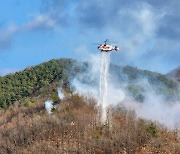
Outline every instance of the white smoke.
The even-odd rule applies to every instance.
[[[171,129],[180,129],[180,104],[179,102],[169,103],[163,101],[163,98],[162,98],[153,92],[151,92],[149,91],[146,96],[146,100],[142,103],[131,101],[122,101],[120,104],[127,109],[134,110],[136,113],[138,117],[144,118],[149,120],[156,121]],[[126,97],[128,97],[127,95]]]
[[[99,96],[99,75],[101,66],[101,62],[99,54],[89,54],[89,52],[83,47],[84,48],[80,47],[82,48],[78,48],[76,52],[79,53],[83,60],[83,62],[87,62],[90,66],[89,70],[86,72],[82,74],[76,78],[71,82],[71,85],[74,89],[75,93],[77,93],[81,95],[92,95],[98,102]],[[97,83],[93,85],[89,84],[86,84],[82,82],[82,79],[86,79],[88,76],[88,80],[92,81],[93,80],[98,81]],[[85,50],[85,54],[83,54],[82,54],[84,50]],[[83,57],[81,56],[83,55]]]
[[[143,85],[148,89],[146,95],[145,101],[143,103],[135,102],[131,100],[129,95],[124,88],[127,85],[120,85],[122,86],[117,88],[118,83],[115,78],[110,73],[109,76],[109,80],[105,79],[101,79],[104,83],[104,80],[108,81],[108,89],[107,87],[107,83],[105,83],[105,85],[100,84],[100,99],[104,104],[102,105],[106,107],[110,105],[116,106],[117,105],[121,105],[125,107],[126,109],[135,111],[138,117],[141,117],[150,120],[157,121],[172,129],[176,128],[180,128],[180,102],[172,103],[168,103],[164,102],[162,98],[153,91],[150,87],[149,82],[145,79],[139,79],[139,84]],[[90,94],[94,96],[98,101],[99,99],[99,86],[98,84],[92,85],[86,84],[77,79],[75,79],[72,83],[76,90],[79,94]],[[101,59],[100,55],[96,54],[96,55],[89,54],[88,58],[89,57],[87,62],[91,65],[90,70],[88,70],[88,76],[91,78],[95,79],[95,81],[100,81]],[[87,73],[81,75],[81,78],[87,78]]]
[[[98,86],[95,87],[91,85],[85,84],[81,82],[77,79],[74,79],[71,84],[72,84],[72,85],[75,89],[74,88],[75,92],[76,93],[77,93],[81,95],[88,96],[92,95],[97,101],[98,99]]]
[[[63,100],[64,98],[64,94],[62,90],[62,88],[58,88],[58,96],[60,100]]]
[[[157,104],[155,104],[151,102],[146,102],[146,104],[142,106],[143,107],[139,109],[141,110],[137,110],[138,115],[145,118],[161,122],[162,123],[170,128],[175,128],[180,129],[180,104],[178,103],[170,104],[172,105],[165,104],[162,102],[154,102]]]
[[[48,114],[52,114],[52,109],[54,108],[53,103],[53,101],[49,100],[48,99],[45,103],[45,108]]]

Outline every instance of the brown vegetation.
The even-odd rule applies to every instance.
[[[4,110],[0,112],[0,153],[52,153],[83,153],[81,154],[90,153],[134,153],[138,154],[151,153],[180,153],[180,142],[179,142],[176,130],[170,131],[158,124],[142,119],[137,118],[133,111],[128,111],[122,108],[118,108],[112,109],[111,123],[106,125],[100,125],[98,117],[98,112],[95,101],[93,99],[83,98],[77,95],[73,95],[73,96],[63,101],[59,101],[60,107],[51,115],[47,114],[44,109],[44,100],[38,97],[36,105],[25,107],[19,105],[15,105],[5,111]]]

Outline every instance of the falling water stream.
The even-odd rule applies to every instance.
[[[109,70],[110,56],[110,52],[101,52],[101,61],[100,76],[100,83],[99,87],[100,95],[100,104],[102,108],[101,118],[101,122],[104,123],[107,121],[107,105],[108,101],[107,103],[108,89],[108,78]]]

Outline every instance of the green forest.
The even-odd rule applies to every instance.
[[[56,82],[63,81],[64,85],[68,85],[68,79],[67,70],[72,67],[74,61],[69,59],[65,59],[55,60],[55,59],[48,62],[38,65],[34,67],[29,67],[22,71],[17,72],[14,74],[10,74],[3,77],[0,77],[0,104],[1,108],[6,108],[14,102],[23,98],[29,97],[30,96],[35,95],[44,87],[49,87],[52,83]]]

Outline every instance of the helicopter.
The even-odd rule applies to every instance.
[[[107,38],[104,42],[104,44],[99,45],[98,48],[101,52],[109,52],[115,50],[113,51],[118,51],[119,49],[119,47],[118,46],[114,46],[107,44],[108,40]]]

